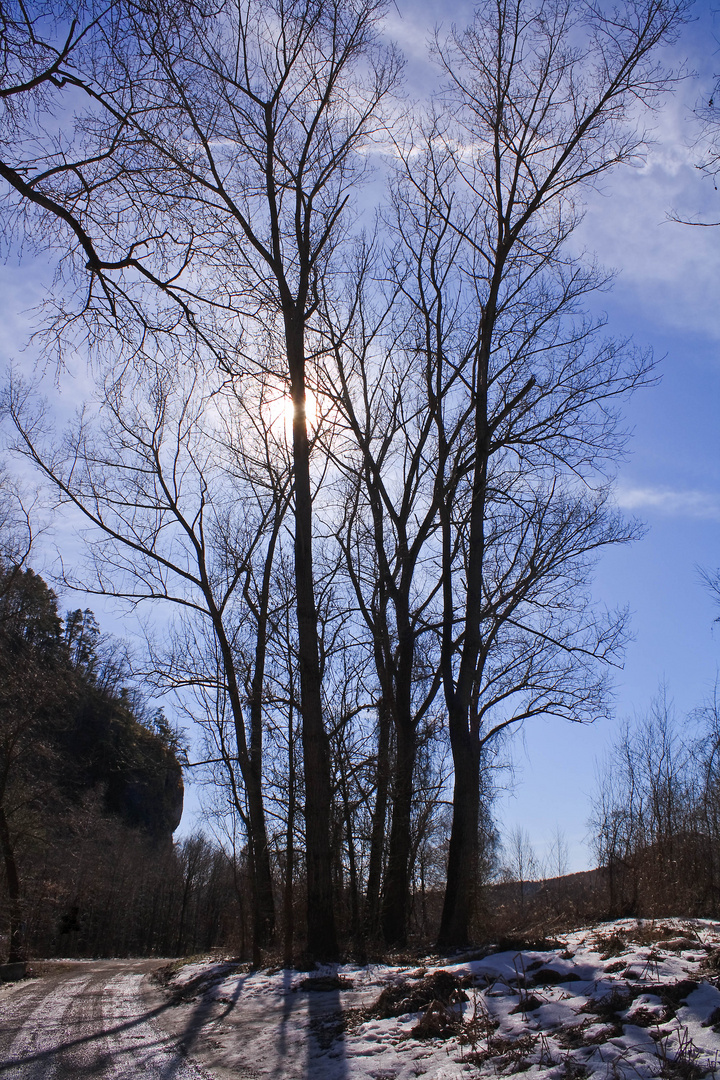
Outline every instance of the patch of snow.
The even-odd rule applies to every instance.
[[[453,1080],[482,1075],[525,1073],[530,1080],[577,1080],[581,1077],[616,1080],[671,1076],[691,1080],[714,1073],[720,1054],[720,1035],[712,1028],[720,1014],[719,977],[700,963],[720,948],[720,925],[710,920],[665,919],[652,922],[625,919],[564,935],[547,951],[533,949],[492,953],[479,959],[425,963],[424,967],[328,965],[312,973],[293,971],[237,971],[209,962],[184,966],[171,981],[172,989],[192,988],[197,979],[197,997],[182,1007],[197,1010],[203,1003],[209,1011],[191,1052],[202,1055],[203,1039],[214,1045],[211,1069],[264,1079],[309,1076],[316,1080]],[[445,1017],[450,1038],[420,1038],[424,1009],[396,1017],[383,1017],[375,1006],[383,989],[405,983],[411,990],[439,970],[451,973],[469,1000],[427,1006]]]

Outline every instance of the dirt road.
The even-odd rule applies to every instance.
[[[0,1080],[128,1080],[139,1077],[146,1080],[210,1080],[212,1075],[182,1055],[178,1048],[179,1038],[166,1032],[159,1020],[167,1005],[159,993],[153,993],[146,977],[162,963],[157,961],[48,962],[39,969],[39,977],[16,984],[0,985]]]

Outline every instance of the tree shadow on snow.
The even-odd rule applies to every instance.
[[[343,1080],[349,1075],[346,1051],[344,1015],[339,986],[321,990],[308,990],[307,1065],[307,1080]]]

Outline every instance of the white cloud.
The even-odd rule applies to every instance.
[[[720,199],[711,179],[696,168],[704,153],[698,142],[700,131],[692,112],[701,96],[707,98],[711,81],[706,74],[700,79],[688,79],[650,118],[650,143],[643,161],[635,168],[621,168],[610,174],[588,201],[586,217],[573,242],[595,253],[602,264],[619,271],[614,293],[627,308],[662,328],[705,334],[712,339],[720,339],[720,320],[718,316],[717,283],[720,278],[720,247],[717,230],[691,227],[672,220],[674,216],[688,220],[709,221],[720,220]]]
[[[615,493],[615,500],[619,508],[636,511],[655,511],[667,516],[712,520],[720,520],[720,494],[690,489],[682,491],[652,486],[629,486],[619,485]]]

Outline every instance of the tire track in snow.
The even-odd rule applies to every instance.
[[[0,1047],[12,1040],[13,1034],[17,1032],[22,1022],[22,1017],[41,1000],[46,990],[42,983],[34,982],[23,984],[17,984],[9,983],[0,985]],[[0,1061],[2,1053],[0,1048]]]
[[[103,965],[73,978],[53,978],[50,987],[45,979],[0,996],[0,1080],[80,1080],[91,1077],[96,1080],[210,1080],[208,1074],[183,1057],[177,1048],[177,1042],[154,1025],[140,993],[145,973],[118,971],[118,965]]]
[[[57,1069],[56,1049],[66,1040],[67,1032],[66,1016],[76,1003],[76,999],[90,981],[88,976],[66,980],[43,996],[26,1017],[9,1047],[7,1062],[9,1069],[4,1063],[0,1068],[5,1076],[12,1080],[53,1080]]]
[[[124,1080],[141,1075],[146,1080],[200,1080],[209,1076],[179,1054],[172,1038],[159,1030],[148,1017],[141,995],[142,973],[118,974],[107,984],[103,996],[104,1029],[112,1034],[112,1067],[104,1075],[110,1080]]]

